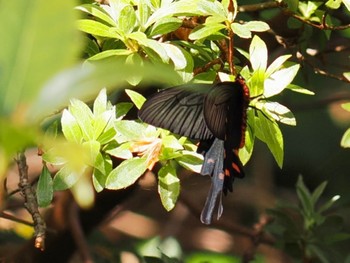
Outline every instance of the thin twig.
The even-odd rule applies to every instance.
[[[72,234],[72,235],[77,246],[79,254],[80,254],[81,258],[84,263],[92,263],[93,261],[92,257],[89,251],[90,251],[83,231],[82,226],[79,219],[79,210],[78,205],[74,202],[70,204],[69,211],[69,226],[71,230]]]
[[[240,225],[235,224],[231,221],[223,217],[220,220],[212,222],[212,226],[219,227],[226,229],[233,232],[234,233],[252,238],[252,239],[256,238],[257,233],[256,230],[244,227]],[[201,208],[194,204],[184,191],[182,191],[180,197],[179,201],[186,205],[189,209],[195,216],[199,218],[201,213]],[[261,233],[261,235],[259,238],[259,242],[265,244],[272,245],[276,242],[275,241],[271,236],[264,234],[266,233]]]
[[[34,224],[35,236],[35,247],[41,250],[45,249],[46,226],[45,222],[39,213],[37,200],[35,194],[31,185],[28,178],[28,167],[26,162],[26,158],[24,152],[19,152],[16,160],[19,172],[19,188],[20,188],[25,200],[24,205],[26,209],[31,215],[33,219]]]

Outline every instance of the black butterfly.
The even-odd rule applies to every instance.
[[[201,214],[201,221],[206,224],[210,224],[215,206],[218,202],[218,219],[221,215],[223,210],[221,199],[222,199],[222,192],[232,191],[232,185],[235,177],[244,177],[244,173],[242,164],[238,156],[238,149],[244,146],[246,123],[246,112],[249,102],[249,90],[243,78],[238,76],[235,82],[223,82],[215,84],[187,84],[165,89],[154,95],[147,100],[139,111],[139,118],[143,121],[152,125],[169,130],[174,133],[194,139],[200,140],[198,151],[204,155],[204,162],[202,167],[201,174],[212,176],[212,184],[204,207]]]

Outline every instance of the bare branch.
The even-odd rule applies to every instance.
[[[19,188],[20,188],[25,200],[24,205],[26,209],[31,215],[33,219],[34,224],[35,236],[35,247],[41,250],[45,249],[46,226],[45,222],[39,213],[37,200],[35,194],[31,185],[28,178],[28,167],[26,162],[26,158],[24,152],[19,152],[16,160],[19,172]]]

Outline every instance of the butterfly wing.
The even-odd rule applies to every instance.
[[[139,112],[139,118],[143,121],[152,125],[169,130],[174,133],[194,139],[206,140],[214,137],[206,125],[203,114],[203,105],[204,99],[209,90],[211,89],[212,85],[208,84],[191,84],[189,85],[183,85],[163,90],[149,98],[142,107]]]

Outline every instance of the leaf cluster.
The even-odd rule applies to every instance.
[[[295,205],[290,203],[284,203],[279,205],[274,209],[267,211],[274,217],[275,222],[266,229],[274,234],[277,238],[278,245],[286,252],[292,256],[309,262],[320,262],[324,263],[337,261],[338,262],[344,262],[345,256],[340,254],[338,247],[339,242],[350,239],[350,234],[343,232],[344,224],[343,219],[333,212],[335,202],[341,197],[337,195],[326,201],[322,201],[321,198],[327,185],[327,181],[322,183],[312,192],[306,187],[301,176],[299,176],[296,187],[299,204]]]

